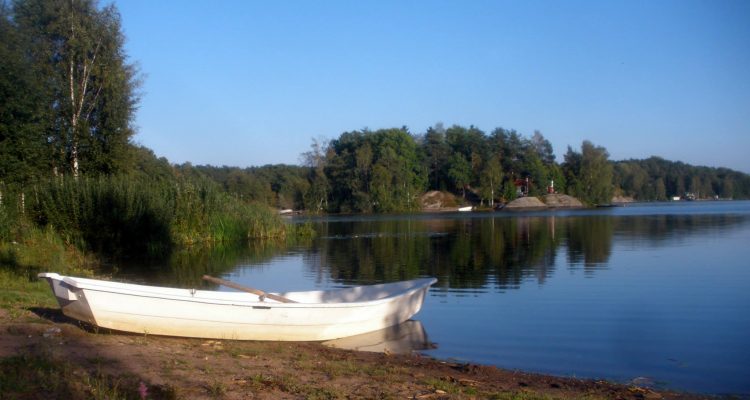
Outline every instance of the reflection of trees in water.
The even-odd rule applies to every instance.
[[[611,245],[611,224],[594,223],[589,226],[584,219],[545,217],[517,217],[513,218],[467,218],[445,219],[438,223],[433,220],[405,219],[326,223],[320,225],[323,234],[314,248],[318,259],[317,268],[327,268],[333,280],[345,283],[387,281],[412,278],[421,275],[432,275],[440,278],[440,285],[453,288],[484,288],[491,284],[503,287],[518,287],[523,280],[532,277],[542,284],[553,273],[558,248],[564,242],[573,253],[573,260],[580,256],[586,265],[604,261],[608,258]]]
[[[440,280],[438,285],[447,288],[477,289],[517,287],[530,279],[542,284],[551,276],[560,261],[570,268],[583,267],[588,274],[608,263],[614,241],[636,241],[638,246],[659,246],[668,241],[711,232],[725,232],[729,228],[745,226],[750,220],[743,215],[707,215],[605,216],[518,216],[485,217],[372,219],[315,223],[317,238],[303,246],[293,247],[302,252],[304,265],[323,282],[329,280],[342,283],[362,283],[403,280],[423,275],[437,276]],[[175,251],[168,262],[123,269],[128,275],[120,274],[123,279],[188,287],[207,287],[201,279],[202,274],[223,275],[242,265],[248,266],[267,263],[279,255],[288,253],[290,246],[270,241],[255,241],[250,243],[209,247],[196,247]],[[561,250],[565,259],[559,260],[557,256]]]
[[[567,230],[566,238],[565,242],[567,247],[568,262],[571,266],[582,265],[587,272],[591,272],[598,267],[600,267],[608,261],[611,254],[612,242],[612,238],[614,230],[614,221],[611,217],[603,216],[592,216],[588,217],[572,217],[564,219]]]
[[[134,265],[129,265],[117,276],[122,279],[130,279],[151,284],[164,284],[177,287],[194,288],[208,287],[210,284],[201,279],[204,274],[217,276],[231,271],[241,264],[259,264],[271,260],[281,251],[285,251],[285,246],[279,242],[262,240],[244,243],[216,244],[212,246],[192,246],[173,251],[167,260],[149,263],[144,261],[134,261]]]
[[[495,219],[494,218],[469,220],[470,224],[464,226],[454,235],[446,236],[440,246],[434,246],[432,255],[440,258],[445,263],[429,263],[437,267],[425,272],[448,280],[450,287],[467,288],[479,288],[486,287],[490,280],[502,287],[519,286],[524,278],[535,275],[542,283],[551,272],[555,261],[554,227],[549,224],[547,218],[531,217]]]
[[[314,262],[321,268],[328,269],[333,280],[344,282],[364,282],[393,281],[411,278],[420,275],[420,268],[428,259],[427,254],[430,232],[425,231],[422,223],[412,220],[393,220],[389,221],[365,221],[334,223],[322,223],[316,226],[319,234],[312,251],[320,262]]]
[[[739,228],[750,222],[750,218],[746,215],[718,214],[704,214],[700,215],[649,215],[636,218],[630,217],[616,217],[616,226],[617,240],[637,240],[641,245],[652,246],[659,246],[664,242],[682,238],[698,233],[705,234],[710,233],[727,232],[728,229]]]

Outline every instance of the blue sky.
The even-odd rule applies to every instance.
[[[412,133],[421,133],[436,123],[474,125],[488,133],[497,127],[516,130],[528,137],[537,129],[551,141],[559,160],[569,145],[578,150],[583,139],[608,148],[611,159],[644,158],[654,155],[698,165],[723,166],[750,173],[750,4],[747,0],[501,1],[186,1],[118,0],[129,57],[140,66],[144,79],[135,140],[176,163],[248,166],[276,163],[298,163],[300,154],[308,150],[313,138],[335,138],[345,131],[407,126]]]

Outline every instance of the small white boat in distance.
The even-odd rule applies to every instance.
[[[72,318],[103,328],[145,334],[221,339],[287,341],[318,341],[336,339],[371,332],[399,324],[409,319],[420,310],[429,287],[436,282],[436,278],[424,278],[399,282],[322,291],[292,292],[263,295],[263,299],[256,295],[242,292],[230,292],[158,287],[65,276],[54,273],[39,273],[39,277],[48,281],[64,314]],[[273,299],[280,296],[291,302],[281,302]]]
[[[456,210],[458,211],[461,212],[469,212],[473,210],[473,206],[463,206],[465,207],[460,207]]]

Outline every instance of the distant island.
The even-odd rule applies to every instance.
[[[426,207],[420,197],[432,191],[454,194],[457,199],[446,203],[450,208],[471,205],[491,210],[523,196],[540,197],[550,194],[567,194],[580,200],[584,207],[634,201],[702,200],[711,199],[750,199],[750,175],[729,169],[694,166],[653,156],[643,160],[611,161],[605,148],[583,141],[580,151],[568,147],[561,164],[556,162],[551,144],[537,131],[529,139],[515,131],[498,128],[487,134],[475,127],[453,126],[445,129],[438,124],[421,134],[411,134],[406,127],[346,132],[328,143],[313,142],[311,150],[303,155],[305,166],[271,165],[246,168],[186,164],[170,166],[162,159],[162,170],[172,168],[182,175],[204,176],[216,182],[229,192],[245,200],[261,202],[276,208],[329,213],[360,213],[416,211]]]

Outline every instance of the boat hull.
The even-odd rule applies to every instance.
[[[410,318],[420,310],[429,287],[436,281],[432,278],[331,291],[285,293],[284,296],[302,302],[296,303],[280,303],[256,300],[253,295],[242,293],[203,291],[123,284],[62,276],[48,273],[39,275],[49,282],[64,314],[99,327],[134,333],[175,336],[241,340],[306,341],[328,340],[367,333],[402,323]],[[310,299],[324,301],[309,303]]]

